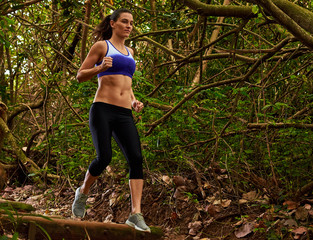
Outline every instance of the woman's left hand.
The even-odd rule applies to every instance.
[[[139,112],[143,109],[144,105],[143,103],[137,100],[136,100],[132,102],[132,106],[136,112]]]

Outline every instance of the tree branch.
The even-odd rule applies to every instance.
[[[148,42],[162,50],[166,53],[171,55],[179,59],[183,59],[184,57],[184,56],[177,53],[173,51],[161,44],[157,42],[152,39],[145,36],[145,37],[139,39],[141,39]]]
[[[252,7],[248,6],[226,6],[216,5],[206,4],[197,0],[179,0],[179,2],[198,12],[200,15],[215,16],[233,17],[246,18],[253,17],[254,15],[252,11]]]
[[[310,48],[313,49],[313,38],[289,16],[285,13],[270,0],[258,0],[257,2],[267,11],[281,24],[291,33],[300,41],[305,45]]]
[[[151,128],[146,132],[146,136],[147,135],[151,134],[155,127],[167,120],[170,116],[174,113],[186,102],[198,93],[202,91],[207,89],[235,83],[243,81],[248,81],[249,77],[255,72],[260,65],[262,63],[271,57],[277,52],[290,42],[293,41],[293,38],[286,38],[279,43],[272,49],[276,50],[265,55],[256,61],[247,73],[243,76],[229,79],[213,83],[197,87],[183,98],[179,103],[168,112],[159,119],[151,124],[147,124],[147,126]]]
[[[23,152],[16,143],[15,139],[8,127],[6,123],[4,122],[2,118],[0,118],[0,129],[4,135],[8,140],[8,141],[11,145],[14,152],[19,160],[25,165],[29,172],[30,173],[35,173],[39,171],[40,169],[37,165],[37,164],[27,157],[25,155]]]
[[[259,129],[276,128],[292,128],[305,129],[309,129],[313,128],[313,124],[294,123],[249,123],[247,126],[247,128],[252,129]]]
[[[26,7],[37,3],[42,1],[44,0],[31,0],[33,1],[28,1],[22,4],[20,4],[12,8],[10,8],[4,12],[1,13],[1,15],[6,15],[20,9],[22,9]]]
[[[15,108],[13,112],[8,116],[8,121],[7,119],[8,125],[9,126],[11,126],[13,120],[17,115],[21,113],[29,110],[29,108],[34,109],[36,109],[42,107],[44,102],[44,99],[41,99],[35,102],[31,103],[30,103],[27,105],[20,105],[19,107]]]
[[[312,29],[313,21],[313,13],[307,9],[300,6],[296,4],[286,0],[273,0],[273,3],[278,7],[291,18],[299,25],[308,32],[313,33],[313,27]]]

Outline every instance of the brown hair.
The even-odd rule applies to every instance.
[[[111,15],[107,15],[97,26],[93,32],[93,34],[95,42],[97,41],[106,40],[110,39],[112,35],[112,28],[110,24],[111,19],[112,20],[116,22],[122,13],[128,13],[132,14],[133,13],[129,10],[125,8],[119,8],[121,9],[116,9]]]

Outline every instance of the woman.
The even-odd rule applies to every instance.
[[[147,226],[141,213],[141,202],[143,186],[143,179],[142,158],[140,142],[137,130],[132,117],[132,106],[136,112],[140,112],[143,108],[143,104],[135,98],[132,88],[132,77],[136,66],[133,56],[133,50],[124,45],[126,37],[129,37],[133,27],[133,17],[131,12],[126,9],[118,9],[108,16],[99,24],[94,33],[96,42],[91,48],[81,67],[78,71],[77,78],[80,83],[86,81],[97,75],[98,77],[98,88],[92,105],[90,109],[90,116],[89,123],[93,141],[98,156],[91,163],[86,174],[82,186],[76,190],[74,202],[72,206],[73,215],[77,217],[84,217],[87,197],[90,187],[111,161],[112,154],[111,143],[111,139],[112,135],[122,150],[128,162],[130,170],[129,179],[129,183],[131,194],[131,212],[126,224],[135,228],[138,230],[150,232],[150,228]]]

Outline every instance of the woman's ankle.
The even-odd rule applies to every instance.
[[[87,195],[88,195],[89,191],[89,189],[86,189],[84,185],[82,185],[80,189],[80,193]]]

